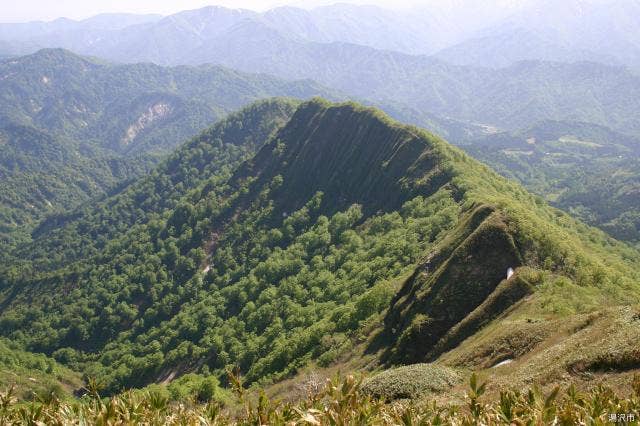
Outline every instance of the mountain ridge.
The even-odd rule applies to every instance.
[[[298,106],[294,114],[268,134],[260,150],[221,185],[214,185],[204,175],[164,211],[122,233],[86,259],[80,257],[59,270],[39,271],[23,261],[18,270],[1,274],[12,279],[2,285],[4,297],[18,287],[21,293],[4,299],[0,316],[0,333],[19,340],[27,349],[41,351],[105,381],[110,392],[192,372],[222,376],[227,365],[237,365],[250,383],[276,381],[291,376],[313,359],[328,366],[350,346],[361,327],[386,312],[403,284],[419,295],[397,327],[393,319],[386,323],[403,336],[394,343],[405,352],[418,348],[416,337],[432,331],[434,343],[448,335],[442,347],[465,348],[461,338],[474,334],[504,310],[503,302],[526,307],[535,318],[560,315],[544,301],[558,291],[567,298],[558,302],[574,313],[589,312],[606,300],[608,304],[633,303],[639,279],[631,266],[640,253],[570,218],[426,131],[394,122],[379,111],[351,103],[335,104],[314,100]],[[195,141],[165,164],[188,164],[200,155]],[[455,314],[439,301],[445,293],[457,306]],[[212,143],[222,126],[199,141],[205,145]],[[515,268],[516,278],[504,284],[507,266]],[[405,357],[398,351],[393,359],[414,361],[428,354]],[[590,303],[571,296],[590,291]],[[46,295],[63,289],[54,305]],[[365,163],[349,161],[367,152]],[[516,303],[532,291],[533,297],[523,304]],[[155,175],[148,182],[154,186],[160,177]],[[397,198],[386,197],[392,188]],[[477,282],[477,293],[468,293]],[[443,291],[430,294],[432,286]],[[38,318],[36,326],[28,318]]]
[[[5,151],[1,169],[10,178],[4,182],[5,200],[13,200],[2,208],[2,241],[12,240],[14,231],[18,238],[25,238],[23,227],[29,228],[49,214],[62,212],[144,173],[180,143],[230,112],[260,98],[275,96],[306,97],[323,94],[331,98],[333,91],[310,81],[289,82],[265,75],[247,74],[216,66],[162,68],[151,64],[117,65],[98,59],[81,57],[63,49],[48,49],[25,57],[13,58],[0,62],[0,122],[6,128],[14,129],[14,133],[4,133],[5,138],[19,140],[23,132],[16,130],[20,127],[42,133],[69,152],[74,162],[65,165],[58,156],[45,156],[51,164],[45,163],[43,158],[24,161],[24,153]],[[51,179],[42,176],[45,170],[54,171]],[[86,182],[77,183],[82,176],[86,177]]]

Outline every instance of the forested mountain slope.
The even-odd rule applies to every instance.
[[[179,144],[230,112],[258,99],[275,96],[308,97],[324,93],[330,96],[331,91],[309,81],[288,82],[263,75],[245,74],[214,66],[165,68],[150,64],[116,65],[78,56],[66,50],[41,50],[33,55],[2,61],[0,66],[0,134],[3,201],[0,211],[0,231],[3,242],[12,239],[11,232],[24,225],[31,225],[48,213],[61,212],[76,206],[92,197],[99,196],[128,180],[142,175]]]
[[[121,237],[135,225],[147,225],[150,221],[162,219],[167,213],[176,208],[183,199],[192,200],[201,197],[200,191],[207,190],[223,185],[241,162],[251,157],[276,129],[289,119],[298,105],[296,101],[281,99],[273,99],[257,102],[221,120],[212,127],[185,143],[183,147],[166,159],[153,171],[114,194],[72,211],[50,216],[31,232],[33,241],[18,248],[11,256],[17,259],[32,260],[39,271],[56,268],[79,259],[87,259],[103,250],[108,242]]]
[[[16,226],[24,224],[30,219],[41,217],[44,212],[58,211],[76,206],[81,201],[123,181],[144,172],[150,167],[149,160],[141,156],[133,156],[126,158],[90,145],[83,148],[82,154],[78,153],[74,145],[63,138],[54,136],[30,126],[8,123],[0,126],[0,236],[9,239]]]
[[[264,383],[290,376],[311,362],[326,367],[376,329],[380,334],[369,343],[380,363],[402,363],[433,360],[452,349],[468,348],[464,342],[497,317],[513,319],[526,315],[540,321],[577,315],[609,305],[638,303],[638,252],[574,220],[427,132],[394,122],[375,109],[315,100],[300,105],[290,117],[293,105],[274,101],[251,108],[206,132],[177,151],[154,174],[97,207],[63,221],[61,228],[44,229],[28,261],[10,262],[1,270],[0,333],[29,350],[49,354],[64,364],[104,382],[111,393],[125,387],[170,381],[187,372],[222,377],[227,367],[237,366],[249,383]],[[238,138],[252,137],[249,145],[262,148],[232,172],[213,163],[219,152],[227,152],[233,166]],[[86,255],[77,250],[87,225],[98,242]],[[59,257],[48,260],[47,244],[59,245],[55,238],[71,249]],[[144,220],[129,228],[127,212],[139,210]],[[515,275],[506,280],[507,268],[514,268]]]
[[[287,82],[269,76],[245,74],[214,66],[165,68],[150,64],[118,65],[82,57],[61,49],[41,50],[36,54],[6,61],[0,64],[0,94],[0,115],[3,119],[35,127],[79,140],[96,142],[100,146],[123,152],[149,151],[174,148],[177,141],[192,135],[225,113],[238,108],[258,98],[278,95],[296,97],[304,97],[327,90],[309,81]]]
[[[242,70],[256,70],[287,78],[309,78],[342,91],[347,94],[383,104],[392,101],[420,111],[446,117],[516,130],[546,119],[583,121],[604,125],[626,133],[639,134],[640,125],[630,112],[638,110],[637,96],[639,75],[626,68],[589,62],[561,63],[538,61],[523,61],[498,69],[451,65],[430,57],[409,55],[344,43],[313,43],[290,40],[267,26],[242,22],[233,32],[187,54],[182,62],[197,64],[211,62]]]

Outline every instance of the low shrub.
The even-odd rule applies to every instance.
[[[438,393],[446,390],[450,388],[461,381],[460,377],[456,371],[450,368],[433,364],[414,364],[384,371],[369,379],[363,385],[363,390],[366,394],[389,401],[398,399],[413,398],[424,396],[431,393]]]

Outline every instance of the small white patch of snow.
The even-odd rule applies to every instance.
[[[507,271],[507,280],[511,278],[514,274],[514,269],[510,267],[509,267]]]
[[[502,361],[494,365],[492,368],[497,368],[502,366],[507,365],[513,362],[513,360],[512,359],[509,359]]]

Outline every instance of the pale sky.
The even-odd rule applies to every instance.
[[[49,21],[61,17],[76,19],[84,19],[102,13],[156,13],[167,15],[183,10],[194,9],[210,5],[218,5],[235,8],[243,8],[261,11],[277,6],[290,5],[309,8],[321,5],[337,3],[375,4],[391,8],[421,3],[419,0],[0,0],[0,22],[22,22],[38,20]]]

